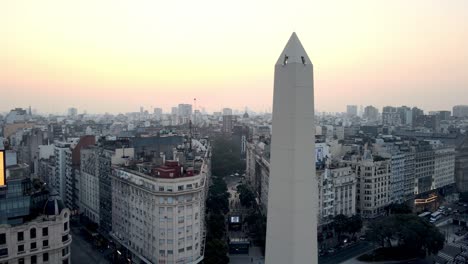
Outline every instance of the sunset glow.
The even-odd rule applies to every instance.
[[[383,106],[389,104],[418,105],[427,110],[449,110],[453,104],[468,103],[468,2],[463,0],[443,1],[299,1],[246,0],[230,1],[201,0],[197,1],[166,1],[82,0],[78,1],[48,0],[42,1],[0,1],[0,112],[16,107],[32,106],[43,112],[65,112],[67,107],[76,106],[80,111],[97,112],[121,112],[136,111],[141,107],[162,107],[165,111],[179,103],[192,103],[193,98],[197,98],[198,108],[203,107],[210,111],[219,111],[223,106],[241,109],[247,106],[259,112],[271,107],[273,88],[273,65],[291,33],[296,31],[314,63],[315,76],[316,108],[325,111],[345,111],[345,104],[355,104]]]

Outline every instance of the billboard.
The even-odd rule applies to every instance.
[[[6,165],[5,156],[5,152],[4,150],[0,150],[0,188],[6,186],[6,168],[5,163]]]

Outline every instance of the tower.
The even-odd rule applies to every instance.
[[[317,225],[318,203],[318,188],[315,169],[315,137],[314,112],[313,66],[297,36],[293,33],[275,65],[272,134],[268,206],[266,248],[266,264],[287,263],[317,263]]]

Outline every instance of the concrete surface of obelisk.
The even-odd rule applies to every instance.
[[[318,264],[317,244],[318,188],[315,167],[315,139],[314,106],[313,66],[296,34],[293,33],[275,65],[273,111],[271,153],[269,181],[266,250],[266,264]]]

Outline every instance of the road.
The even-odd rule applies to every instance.
[[[345,249],[343,249],[337,252],[332,255],[327,256],[319,257],[319,264],[336,264],[350,259],[358,256],[373,249],[374,247],[369,242],[363,241],[364,242],[359,242]]]
[[[85,240],[77,227],[71,226],[71,230],[73,238],[71,246],[71,263],[74,264],[85,263],[106,264],[110,262],[105,259],[102,253],[93,247],[92,243]]]

